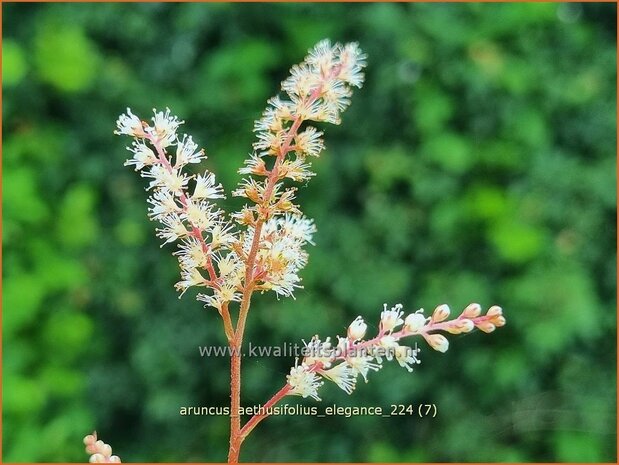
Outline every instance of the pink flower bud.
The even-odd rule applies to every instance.
[[[443,353],[447,351],[449,347],[449,342],[443,335],[439,334],[431,334],[424,336],[427,342],[433,349]]]
[[[495,305],[490,308],[487,313],[487,316],[501,316],[503,311],[501,307]]]
[[[476,303],[472,303],[466,307],[461,316],[464,318],[473,318],[478,317],[481,313],[481,307],[480,305]]]
[[[469,332],[473,330],[475,326],[472,320],[466,319],[462,319],[459,324],[462,329],[463,332]]]
[[[85,436],[83,440],[84,444],[86,445],[90,445],[95,443],[96,439],[94,435],[90,434],[86,436]]]
[[[112,449],[110,445],[108,444],[104,444],[100,451],[105,457],[110,457],[112,454]]]
[[[90,463],[104,463],[106,462],[105,458],[102,454],[98,453],[97,453],[93,455],[92,455],[89,460]]]
[[[484,332],[489,333],[493,332],[496,328],[496,326],[492,323],[488,321],[484,321],[479,323],[478,322],[477,326],[480,330]]]
[[[461,320],[456,320],[455,325],[459,332],[462,333],[467,333],[473,330],[475,326],[472,320],[468,319],[459,319]]]
[[[433,322],[441,322],[445,320],[449,317],[450,313],[450,309],[448,305],[444,304],[437,306],[433,313],[432,318]]]

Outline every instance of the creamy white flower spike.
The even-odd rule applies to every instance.
[[[220,283],[214,263],[213,251],[217,250],[219,257],[235,253],[232,249],[239,235],[224,218],[223,212],[217,209],[211,201],[224,198],[222,186],[216,182],[215,176],[207,171],[196,176],[184,172],[186,165],[198,163],[206,158],[204,150],[200,149],[191,136],[178,137],[177,130],[183,122],[168,109],[161,111],[154,110],[153,125],[149,127],[128,109],[126,114],[119,117],[116,134],[132,135],[135,139],[128,149],[133,155],[125,164],[134,167],[142,176],[150,180],[147,190],[153,192],[147,201],[150,205],[148,212],[150,219],[160,223],[161,227],[155,230],[165,244],[179,241],[179,250],[173,254],[178,257],[182,279],[175,285],[181,296],[191,287],[213,287],[213,296],[199,299],[220,309],[225,302],[239,300],[242,275],[234,284]]]
[[[349,394],[354,390],[358,374],[367,382],[369,371],[379,371],[385,361],[394,361],[411,373],[415,366],[421,363],[419,356],[420,350],[415,343],[412,347],[403,343],[403,339],[421,335],[433,349],[443,353],[449,349],[448,339],[437,331],[455,334],[471,331],[475,327],[488,332],[494,328],[505,324],[502,309],[497,306],[492,306],[485,316],[479,316],[481,309],[469,306],[459,317],[448,321],[448,308],[445,304],[438,306],[434,313],[434,318],[425,317],[422,309],[407,316],[405,322],[401,319],[404,307],[399,303],[388,310],[386,304],[380,315],[380,326],[379,333],[371,339],[366,339],[367,325],[360,315],[349,325],[346,337],[337,336],[338,344],[333,348],[328,337],[323,343],[317,334],[306,347],[314,347],[319,352],[328,356],[322,358],[314,356],[304,358],[302,366],[307,370],[317,373],[325,379],[333,382]],[[478,315],[473,318],[465,318],[471,314],[471,308]]]

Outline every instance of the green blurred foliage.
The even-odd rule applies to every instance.
[[[325,127],[328,150],[315,164],[318,177],[300,190],[301,203],[320,229],[296,300],[279,301],[269,294],[256,299],[250,318],[247,339],[262,344],[293,343],[317,333],[334,336],[358,314],[375,323],[383,302],[402,302],[409,311],[446,302],[456,310],[473,301],[504,306],[509,325],[491,335],[477,333],[453,338],[448,354],[422,351],[423,363],[411,376],[397,366],[387,366],[349,397],[333,386],[324,386],[324,404],[363,405],[434,402],[440,411],[436,419],[273,417],[261,425],[246,442],[242,457],[246,461],[616,461],[616,260],[615,237],[616,57],[614,4],[94,4],[4,4],[3,79],[3,287],[3,448],[5,461],[83,461],[81,438],[95,428],[125,461],[224,461],[229,423],[226,417],[180,417],[179,406],[224,405],[228,402],[228,359],[199,357],[198,345],[225,343],[217,315],[206,311],[188,295],[179,301],[172,287],[178,271],[169,249],[161,250],[145,214],[144,181],[122,166],[124,141],[112,135],[115,119],[128,105],[141,115],[168,106],[187,123],[186,130],[208,149],[207,165],[230,191],[240,179],[236,171],[251,148],[252,124],[289,70],[317,40],[358,41],[369,56],[366,87],[357,92],[341,127]],[[282,384],[293,359],[259,358],[244,361],[244,404],[262,403]],[[229,198],[221,206],[232,210],[239,202]]]

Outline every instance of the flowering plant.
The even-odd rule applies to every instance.
[[[246,198],[247,202],[239,211],[229,214],[217,208],[214,202],[224,197],[222,186],[209,171],[192,177],[184,171],[187,165],[198,163],[207,157],[190,136],[177,134],[182,122],[168,110],[155,112],[150,125],[128,110],[118,118],[116,134],[132,136],[134,140],[128,149],[133,156],[125,163],[150,180],[149,217],[160,224],[157,234],[165,244],[178,242],[174,255],[179,259],[181,280],[175,285],[181,296],[192,286],[204,289],[196,298],[219,313],[231,351],[231,387],[229,463],[238,463],[241,445],[254,428],[269,415],[269,409],[289,394],[321,400],[317,393],[325,380],[332,381],[350,395],[360,375],[367,383],[369,373],[380,369],[384,360],[394,360],[410,372],[419,361],[419,348],[400,344],[408,336],[422,336],[435,351],[446,352],[449,342],[441,332],[456,334],[469,332],[476,328],[488,333],[505,324],[501,308],[493,305],[484,316],[478,304],[468,305],[457,318],[449,320],[450,308],[440,304],[428,318],[422,309],[406,315],[401,304],[382,309],[377,335],[366,339],[367,325],[360,315],[350,324],[346,335],[337,337],[337,342],[315,336],[306,345],[303,359],[292,367],[282,388],[264,404],[264,408],[242,425],[239,414],[241,389],[241,351],[246,323],[253,294],[271,291],[288,298],[301,286],[299,274],[309,260],[304,246],[311,244],[315,227],[295,203],[295,188],[288,183],[308,181],[313,175],[309,161],[324,149],[323,133],[306,122],[339,124],[341,113],[349,106],[353,88],[363,86],[366,57],[356,43],[341,45],[324,40],[317,44],[301,64],[293,66],[290,75],[281,85],[286,98],[274,97],[254,127],[257,137],[253,152],[238,172],[245,176],[232,195]],[[92,462],[118,462],[120,458],[111,455],[111,447],[96,438],[96,433],[84,439]]]

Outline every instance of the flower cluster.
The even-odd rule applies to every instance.
[[[293,203],[295,189],[283,187],[283,180],[305,181],[315,174],[311,170],[307,157],[318,157],[324,147],[323,134],[313,126],[301,127],[304,122],[309,121],[340,124],[340,113],[348,107],[353,86],[361,87],[363,80],[362,70],[365,65],[365,57],[356,43],[331,45],[327,39],[315,46],[302,63],[293,67],[290,75],[282,84],[282,89],[287,95],[286,99],[275,97],[268,101],[269,106],[254,126],[258,141],[253,144],[254,152],[238,172],[247,175],[233,195],[246,197],[256,205],[245,207],[237,217],[242,224],[254,225],[259,218],[266,220],[279,213],[299,212]],[[275,157],[270,170],[267,166],[269,157]]]
[[[93,434],[87,435],[83,440],[86,452],[91,455],[89,462],[92,463],[121,463],[120,457],[112,454],[112,449],[110,445],[105,443],[101,440],[97,440],[97,433],[93,431]]]
[[[191,136],[176,134],[182,122],[167,109],[165,113],[154,111],[151,125],[143,122],[127,108],[127,113],[119,116],[116,133],[135,137],[129,149],[133,156],[124,165],[132,166],[151,182],[147,189],[153,192],[147,200],[150,205],[148,216],[162,225],[156,230],[164,244],[180,241],[176,254],[181,270],[181,279],[175,286],[182,294],[191,286],[202,286],[212,288],[214,293],[210,301],[203,295],[201,299],[219,309],[223,302],[238,299],[242,266],[241,261],[230,246],[237,241],[232,226],[225,220],[223,212],[215,207],[211,200],[224,198],[222,186],[216,182],[215,175],[207,171],[196,176],[183,172],[187,165],[198,163],[206,158],[204,151],[200,149]]]
[[[268,101],[269,106],[254,126],[257,137],[253,152],[239,171],[244,177],[233,195],[247,198],[251,202],[233,216],[239,224],[247,227],[243,242],[249,246],[248,257],[252,259],[259,258],[251,271],[251,279],[260,278],[255,288],[263,290],[273,290],[280,295],[289,296],[300,280],[297,273],[305,264],[307,256],[301,248],[310,238],[314,228],[311,222],[303,218],[298,206],[294,204],[296,187],[285,186],[285,179],[297,182],[304,182],[314,175],[310,168],[309,157],[318,157],[324,148],[323,133],[312,126],[303,126],[308,121],[339,124],[341,112],[349,105],[353,87],[360,87],[363,81],[362,69],[365,65],[365,57],[356,44],[332,45],[327,39],[316,45],[302,63],[293,67],[290,76],[281,84],[287,98],[274,97]],[[286,230],[299,231],[298,237],[287,237]],[[266,235],[260,230],[264,227],[270,231]],[[283,218],[283,223],[273,218]]]
[[[292,68],[290,77],[281,84],[289,99],[272,98],[261,119],[254,124],[257,137],[253,153],[238,172],[246,176],[232,195],[247,197],[253,204],[232,215],[241,229],[234,228],[224,217],[224,212],[216,208],[212,200],[224,198],[222,186],[216,182],[214,174],[208,172],[195,176],[184,173],[185,165],[198,163],[207,157],[190,136],[176,134],[183,122],[167,110],[163,113],[155,110],[151,125],[143,121],[129,110],[118,118],[116,134],[133,136],[134,140],[128,149],[133,156],[125,163],[150,180],[149,217],[162,225],[156,232],[164,244],[179,241],[178,258],[181,270],[181,279],[175,286],[182,293],[194,286],[210,288],[211,294],[198,294],[198,299],[221,311],[227,303],[240,300],[245,289],[272,290],[279,295],[291,296],[300,281],[298,273],[307,263],[307,254],[302,248],[315,230],[312,221],[305,218],[294,203],[295,187],[284,187],[283,180],[304,181],[313,176],[306,157],[318,156],[324,147],[322,133],[312,126],[300,127],[307,121],[339,123],[341,112],[350,104],[351,88],[362,84],[365,58],[356,44],[339,45],[323,41],[311,50],[304,62]]]
[[[412,373],[414,365],[419,364],[419,348],[400,344],[400,340],[406,337],[417,335],[422,336],[435,351],[446,352],[449,346],[448,339],[438,331],[442,331],[452,334],[467,333],[476,328],[488,333],[505,324],[505,319],[499,306],[492,306],[485,315],[481,316],[481,306],[474,303],[466,307],[456,319],[448,320],[451,311],[447,305],[438,305],[430,317],[425,317],[423,309],[405,316],[400,303],[388,310],[386,303],[380,316],[379,331],[375,337],[364,341],[367,326],[362,317],[358,317],[349,325],[346,337],[338,337],[338,344],[334,347],[328,338],[322,342],[317,335],[304,347],[304,358],[302,363],[292,368],[287,378],[288,394],[309,397],[319,400],[318,390],[323,384],[322,378],[333,382],[350,395],[354,391],[359,374],[367,383],[369,371],[378,371],[382,366],[383,358],[389,361],[394,360],[402,367]]]

